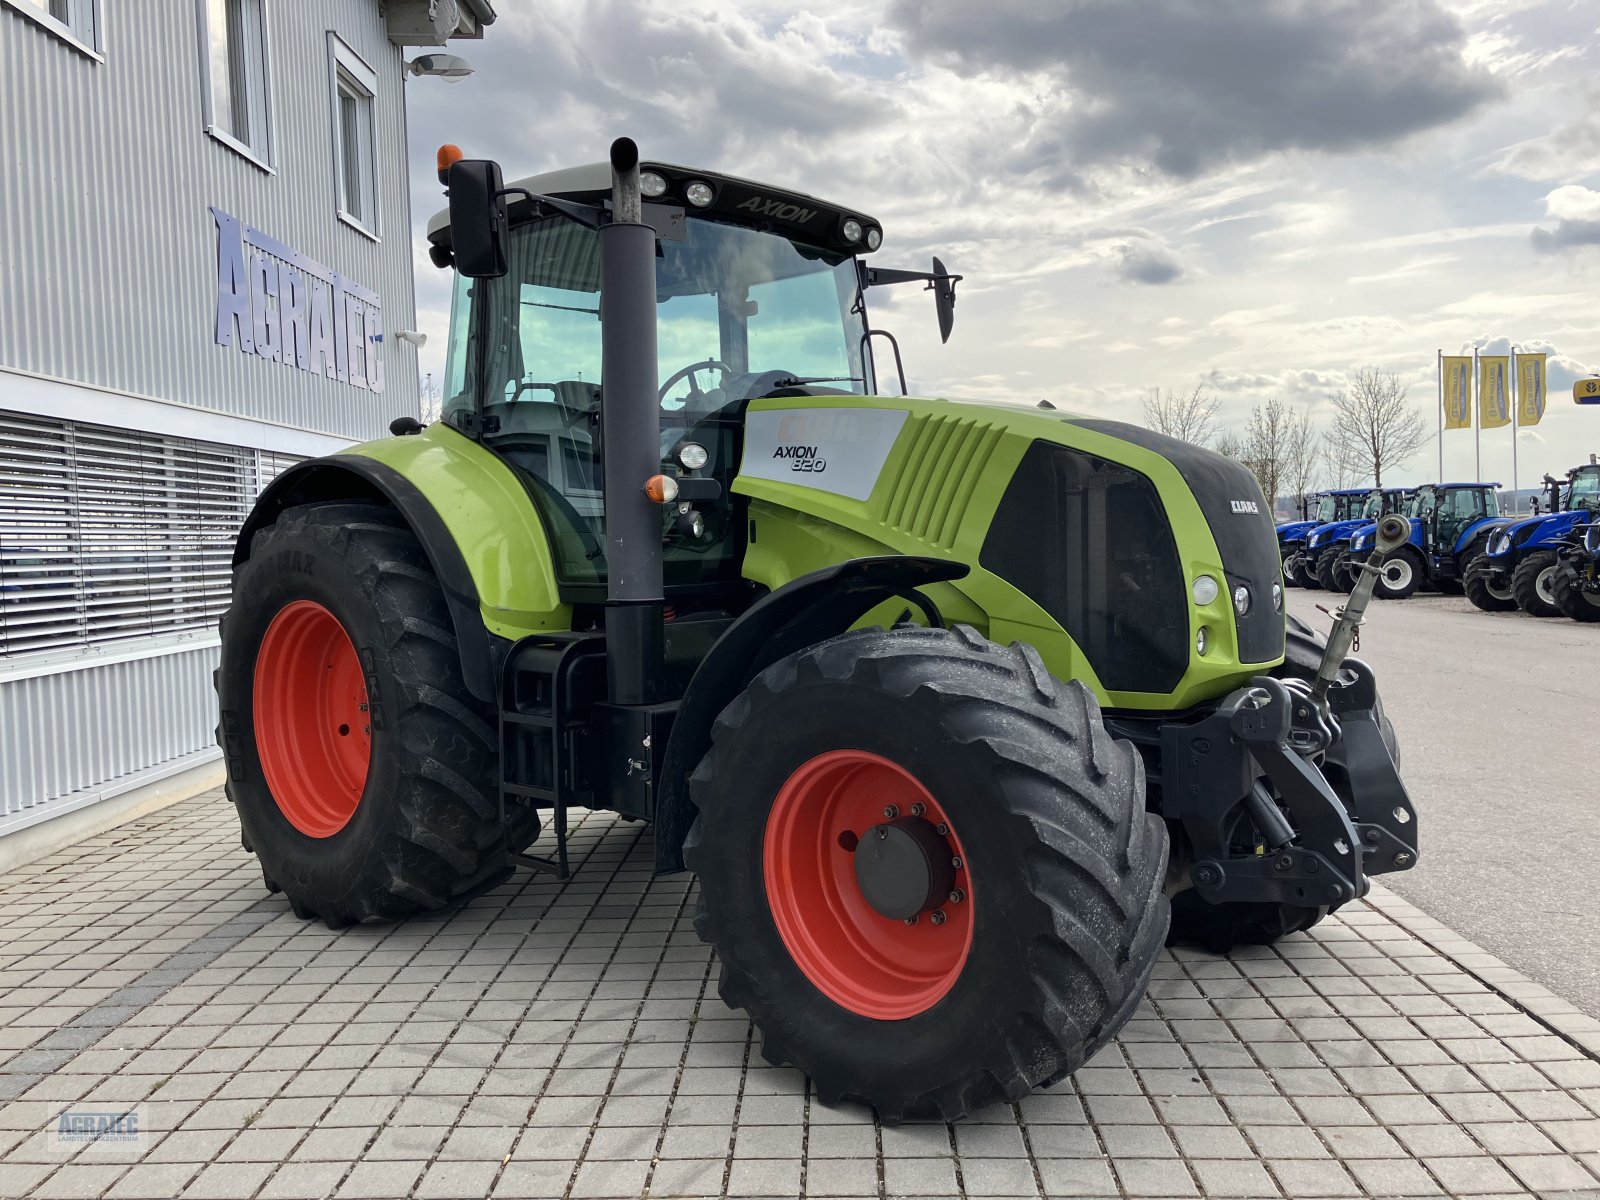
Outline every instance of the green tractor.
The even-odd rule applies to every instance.
[[[1218,454],[1127,424],[1039,408],[909,397],[893,336],[870,324],[867,296],[882,286],[922,285],[949,337],[958,275],[872,267],[882,227],[859,209],[709,171],[642,162],[624,138],[609,161],[505,184],[495,163],[440,152],[450,208],[429,226],[432,261],[456,273],[443,420],[295,466],[267,488],[239,538],[217,683],[229,794],[270,889],[330,927],[390,920],[463,902],[522,866],[566,876],[569,813],[594,808],[652,822],[655,869],[699,873],[698,932],[720,959],[720,995],[759,1026],[766,1058],[807,1072],[823,1101],[863,1100],[888,1120],[948,1118],[1065,1078],[1129,1020],[1169,937],[1221,950],[1297,932],[1368,891],[1371,876],[1415,863],[1418,829],[1369,668],[1346,655],[1353,627],[1338,623],[1327,647],[1287,619],[1271,510],[1248,471]],[[880,393],[877,346],[890,349],[901,395]],[[1358,617],[1372,586],[1364,579],[1347,608]]]

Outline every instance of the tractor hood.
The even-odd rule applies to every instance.
[[[1487,552],[1490,557],[1509,556],[1514,550],[1533,544],[1543,544],[1555,541],[1567,534],[1573,527],[1591,519],[1591,515],[1583,509],[1528,517],[1507,522],[1493,533],[1488,543]]]
[[[1279,540],[1283,542],[1302,539],[1312,529],[1317,528],[1317,522],[1313,520],[1303,520],[1279,525],[1275,529]]]
[[[1372,523],[1370,518],[1358,518],[1321,525],[1310,530],[1307,536],[1307,548],[1324,548],[1336,541],[1341,540],[1349,536],[1352,530],[1362,525]]]

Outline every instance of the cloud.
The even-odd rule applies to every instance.
[[[1184,261],[1174,249],[1159,239],[1147,237],[1131,239],[1120,244],[1117,248],[1118,259],[1115,268],[1116,276],[1124,282],[1148,285],[1161,285],[1175,282],[1183,278],[1189,270]]]
[[[1547,214],[1557,220],[1552,228],[1536,227],[1529,236],[1533,247],[1541,253],[1556,253],[1565,250],[1600,244],[1600,192],[1580,185],[1567,185],[1553,190],[1546,197]]]
[[[1576,119],[1548,134],[1512,145],[1490,168],[1493,172],[1543,182],[1581,177],[1600,170],[1600,86],[1591,86],[1585,90],[1584,110]]]
[[[1168,0],[1066,0],[1045,6],[1030,0],[893,0],[889,18],[904,31],[909,53],[928,55],[964,73],[1033,77],[1035,129],[1017,159],[1061,180],[1077,179],[1086,165],[1146,161],[1168,175],[1191,176],[1230,161],[1245,161],[1283,150],[1349,150],[1387,143],[1465,116],[1500,93],[1490,72],[1465,60],[1465,30],[1434,0]]]

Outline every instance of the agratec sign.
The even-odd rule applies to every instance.
[[[215,343],[373,392],[384,391],[381,347],[383,336],[381,305],[375,293],[214,207],[210,208],[218,229]]]

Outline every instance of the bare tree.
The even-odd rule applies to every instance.
[[[1211,448],[1218,453],[1228,458],[1243,462],[1246,455],[1246,439],[1231,429],[1223,429],[1215,438]]]
[[[1397,375],[1374,367],[1363,367],[1354,373],[1348,391],[1333,394],[1328,398],[1334,409],[1334,421],[1326,439],[1335,462],[1358,478],[1370,475],[1375,486],[1381,487],[1383,470],[1402,464],[1429,440],[1423,415],[1405,400],[1409,387],[1401,384]]]
[[[1295,498],[1296,512],[1303,511],[1305,497],[1321,476],[1323,465],[1321,461],[1322,440],[1312,427],[1308,411],[1301,409],[1291,415],[1287,445],[1287,456],[1283,481]]]
[[[1211,442],[1215,417],[1221,402],[1208,393],[1202,385],[1197,384],[1188,393],[1164,392],[1157,387],[1144,402],[1145,423],[1159,432],[1199,446]]]
[[[420,402],[420,419],[424,424],[433,423],[441,418],[441,389],[434,379],[433,375],[429,372],[419,384]]]
[[[1242,460],[1255,476],[1269,505],[1274,507],[1288,463],[1293,413],[1278,397],[1272,397],[1263,404],[1254,406],[1244,435]]]

